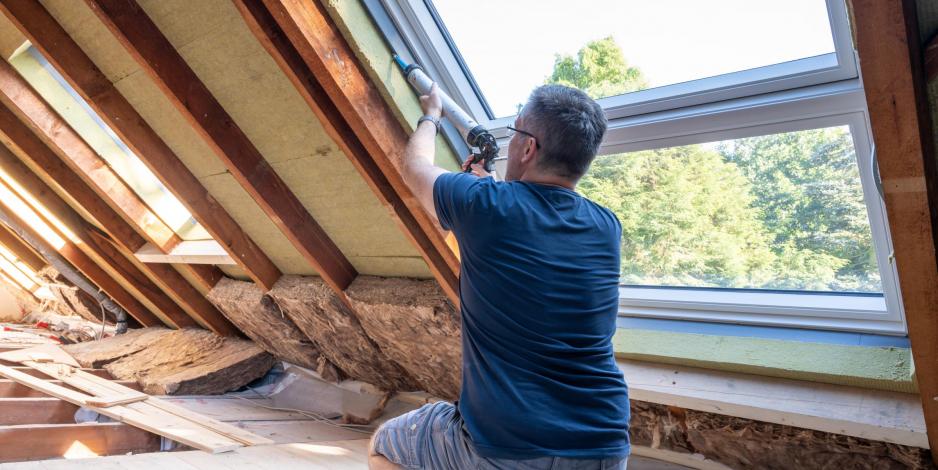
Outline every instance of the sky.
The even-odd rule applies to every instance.
[[[834,52],[833,42],[825,0],[432,0],[497,117],[512,115],[534,87],[539,86],[550,73],[557,53],[573,55],[588,42],[611,35],[622,49],[628,63],[641,69],[651,86],[661,86]]]

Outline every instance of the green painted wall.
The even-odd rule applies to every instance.
[[[912,377],[911,351],[904,348],[854,346],[746,337],[722,336],[619,328],[613,339],[616,356],[621,358],[796,379],[905,392],[916,392]]]

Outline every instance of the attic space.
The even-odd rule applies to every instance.
[[[0,468],[376,468],[395,457],[381,440],[389,428],[428,410],[451,409],[473,457],[491,459],[521,438],[505,469],[528,457],[596,459],[638,469],[934,469],[938,416],[938,3],[925,0],[849,0],[624,2],[551,0],[0,0],[0,416]],[[551,251],[535,242],[559,235],[536,224],[558,215],[556,193],[615,221],[612,244],[565,223],[550,225],[587,241]],[[539,444],[570,434],[567,444],[617,419],[620,444],[562,448]],[[551,214],[508,218],[523,203],[504,195],[537,187]],[[565,90],[563,106],[547,107],[533,90]],[[624,399],[614,410],[584,403],[610,396],[611,383]],[[424,94],[432,81],[445,96],[440,117]],[[583,173],[556,170],[584,154]],[[462,194],[447,194],[448,181],[471,181]],[[527,230],[529,243],[511,245],[508,234]],[[609,269],[576,270],[611,258]]]

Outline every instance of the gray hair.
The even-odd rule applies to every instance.
[[[539,167],[558,176],[575,180],[583,176],[588,170],[597,153],[607,127],[607,122],[602,108],[584,92],[574,88],[558,85],[543,85],[533,91],[522,111],[525,125],[535,135],[540,146]]]

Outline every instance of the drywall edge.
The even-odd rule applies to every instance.
[[[855,346],[746,337],[722,336],[619,328],[613,338],[616,357],[621,358],[734,372],[911,393],[918,392],[913,380],[911,353],[907,348]]]

